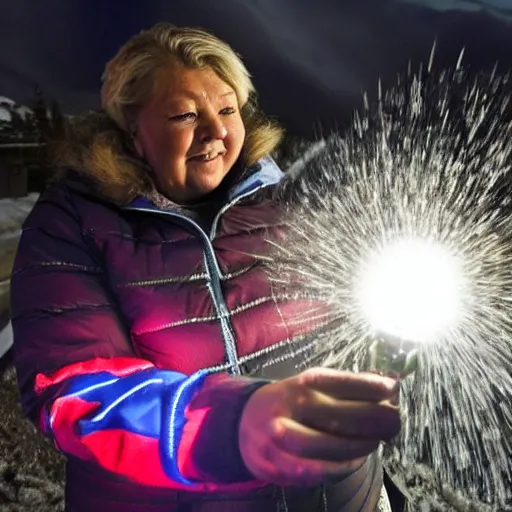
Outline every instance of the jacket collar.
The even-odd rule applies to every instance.
[[[244,196],[258,189],[274,185],[280,182],[284,175],[283,171],[280,169],[272,157],[266,156],[261,159],[250,168],[248,176],[231,189],[228,196],[228,202],[236,201],[237,198]],[[128,205],[127,208],[148,208],[167,209],[162,203],[158,204],[147,197],[139,197]],[[176,209],[176,204],[175,206],[168,209]],[[169,207],[173,204],[169,202]]]
[[[255,170],[249,174],[249,176],[242,181],[231,190],[229,196],[230,201],[253,190],[260,188],[277,184],[283,178],[284,174],[272,157],[266,156],[258,161],[255,165]]]

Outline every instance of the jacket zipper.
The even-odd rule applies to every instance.
[[[230,372],[233,375],[242,375],[239,363],[236,342],[236,338],[232,324],[230,313],[223,294],[221,284],[222,274],[212,243],[216,235],[218,222],[221,216],[230,208],[239,201],[251,195],[266,185],[260,185],[240,195],[222,207],[214,218],[210,232],[210,238],[206,233],[195,221],[185,216],[175,212],[150,208],[151,207],[133,207],[127,206],[124,210],[139,211],[164,215],[178,219],[185,222],[194,229],[203,243],[204,249],[204,259],[208,280],[207,286],[213,301],[216,312],[220,322],[221,330],[224,343],[227,360],[231,369]]]

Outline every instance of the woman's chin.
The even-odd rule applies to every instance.
[[[216,189],[222,182],[227,174],[227,172],[224,167],[222,159],[219,156],[217,159],[199,165],[195,165],[188,167],[188,184],[189,188],[202,195],[206,195]]]

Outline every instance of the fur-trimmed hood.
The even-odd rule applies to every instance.
[[[66,124],[63,135],[50,145],[50,159],[57,172],[56,181],[68,176],[71,171],[89,184],[96,194],[120,206],[128,204],[138,197],[142,196],[150,198],[158,194],[154,183],[152,169],[142,160],[138,158],[126,134],[103,111],[92,111],[74,118]]]

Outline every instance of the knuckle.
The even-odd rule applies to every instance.
[[[284,399],[289,410],[296,414],[302,410],[311,402],[312,398],[312,392],[308,387],[304,386],[299,383],[295,382],[289,382],[287,387],[285,388]]]
[[[285,425],[280,417],[272,419],[269,425],[269,437],[274,441],[282,444],[286,437],[287,429]]]
[[[319,383],[322,378],[322,369],[314,367],[315,368],[310,368],[304,371],[298,375],[297,379],[298,383],[302,386],[314,385]]]
[[[302,409],[310,402],[311,398],[309,391],[306,389],[299,389],[295,394],[293,401],[294,408],[297,410],[301,410]]]
[[[288,453],[301,457],[306,457],[308,454],[307,446],[298,438],[292,432],[281,419],[277,419],[272,423],[270,438],[280,449]]]

